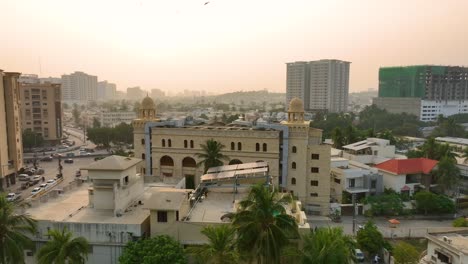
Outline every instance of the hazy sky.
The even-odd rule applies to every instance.
[[[340,0],[211,0],[206,6],[203,0],[0,0],[0,69],[25,73],[35,73],[45,77],[80,71],[99,76],[98,80],[108,80],[115,83],[122,90],[130,86],[140,86],[145,89],[157,88],[174,91],[188,89],[216,92],[266,89],[285,92],[285,62],[331,58],[351,61],[350,91],[358,91],[377,86],[378,66],[420,64],[468,65],[468,0]]]

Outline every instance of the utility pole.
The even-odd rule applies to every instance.
[[[355,234],[356,218],[356,194],[354,193],[352,193],[352,197],[353,211],[353,216],[352,229],[353,235]]]

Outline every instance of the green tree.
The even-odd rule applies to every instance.
[[[339,127],[336,127],[332,132],[333,147],[338,148],[336,149],[341,149],[345,144],[345,138],[342,131]]]
[[[391,145],[396,145],[397,143],[397,138],[394,136],[392,131],[388,129],[386,129],[377,134],[377,137],[383,139],[389,140]]]
[[[24,263],[24,249],[30,248],[34,245],[31,240],[27,235],[28,233],[32,235],[35,234],[36,226],[37,225],[35,220],[31,218],[26,214],[16,212],[15,204],[8,201],[3,193],[0,193],[0,264],[17,263]]]
[[[372,221],[368,221],[365,225],[364,228],[358,231],[356,239],[357,239],[357,242],[361,249],[367,252],[371,255],[379,254],[384,247],[387,248],[389,247],[388,243],[384,240],[383,236],[377,228],[377,227]]]
[[[436,181],[440,189],[445,192],[451,189],[459,183],[460,179],[460,169],[456,165],[455,161],[448,157],[444,157],[438,162],[437,169],[433,172],[436,177]]]
[[[465,217],[464,217],[460,217],[462,218],[458,218],[453,221],[452,224],[453,227],[468,227],[468,219],[467,221]]]
[[[128,144],[132,144],[133,142],[133,126],[122,122],[118,125],[113,128],[113,134],[114,136],[112,140],[115,143],[120,143],[122,142]]]
[[[239,262],[239,255],[236,246],[236,242],[235,238],[236,234],[236,230],[230,225],[224,224],[226,225],[212,226],[207,226],[202,229],[201,233],[205,235],[208,239],[208,243],[201,246],[197,246],[191,247],[187,249],[188,252],[195,255],[199,263],[216,264],[233,264]]]
[[[464,137],[465,133],[464,128],[459,124],[457,124],[456,120],[452,117],[447,117],[449,118],[440,117],[438,121],[438,125],[431,134],[431,136],[436,137],[441,137],[445,136],[454,137]]]
[[[339,263],[346,264],[353,264],[355,260],[355,254],[356,244],[351,236],[344,234],[342,228],[334,227],[336,228],[320,228],[303,237],[304,249],[303,247],[302,263],[305,264]]]
[[[279,263],[282,253],[290,243],[290,239],[298,238],[298,227],[296,221],[292,216],[287,214],[284,206],[291,202],[291,196],[288,194],[281,194],[271,186],[255,185],[250,190],[247,198],[240,202],[240,208],[233,218],[233,224],[237,231],[239,249],[241,253],[247,255],[250,260],[256,259],[258,263]]]
[[[97,128],[101,127],[101,123],[98,118],[94,117],[93,120],[93,128]]]
[[[439,195],[426,191],[422,191],[417,193],[414,197],[416,201],[416,209],[420,212],[424,212],[424,214],[430,213],[434,214],[455,213],[455,203],[448,197],[444,195]]]
[[[209,168],[223,165],[223,160],[229,160],[229,157],[221,153],[225,146],[219,142],[212,139],[208,139],[205,144],[200,144],[200,146],[203,152],[201,153],[196,153],[195,155],[202,160],[196,165],[199,166],[203,165],[204,167],[204,173],[206,173]]]
[[[85,263],[87,259],[89,249],[89,245],[87,241],[84,237],[79,237],[73,238],[73,234],[65,228],[61,230],[62,231],[53,229],[48,231],[47,235],[51,237],[51,239],[44,246],[40,248],[36,257],[39,264],[48,264]]]
[[[80,117],[81,113],[77,104],[75,103],[74,102],[73,107],[72,114],[75,125],[79,125],[80,121]]]
[[[120,106],[120,110],[123,111],[128,111],[129,109],[129,102],[123,99],[122,101],[121,99]]]
[[[138,241],[128,243],[119,259],[119,264],[133,264],[137,263],[142,264],[166,263],[177,264],[183,264],[187,263],[187,258],[181,245],[172,238],[166,235],[162,235],[151,238],[138,240]]]
[[[416,201],[416,206],[418,211],[423,211],[426,216],[428,212],[432,207],[433,209],[433,203],[435,199],[435,194],[432,193],[427,191],[421,191],[417,193],[416,193],[414,197]]]
[[[402,199],[400,195],[394,192],[385,193],[380,195],[372,196],[367,197],[364,201],[365,204],[370,204],[371,208],[370,210],[373,215],[398,215],[402,213],[404,207]]]
[[[419,253],[415,247],[408,243],[401,241],[403,242],[400,242],[394,247],[393,252],[393,256],[395,260],[395,264],[415,264],[419,263]]]
[[[30,149],[35,147],[39,147],[43,145],[44,141],[43,136],[31,130],[27,129],[23,131],[22,135],[22,139],[23,147],[27,149]]]

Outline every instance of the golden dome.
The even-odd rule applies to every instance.
[[[153,99],[152,99],[147,95],[142,101],[141,105],[141,109],[155,109],[156,107],[154,102]]]
[[[304,108],[303,101],[300,99],[296,97],[290,101],[289,106],[288,112],[299,112],[303,113],[304,112]]]

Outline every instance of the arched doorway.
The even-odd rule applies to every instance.
[[[166,156],[161,157],[160,162],[161,172],[162,176],[168,177],[172,177],[173,175],[174,167],[174,163],[173,159],[169,156],[165,155]]]
[[[243,162],[238,159],[234,159],[230,161],[229,164],[229,165],[242,164]]]
[[[185,178],[185,188],[188,189],[195,189],[195,185],[196,185],[195,181],[196,169],[196,160],[190,157],[185,157],[182,161],[182,172]]]

